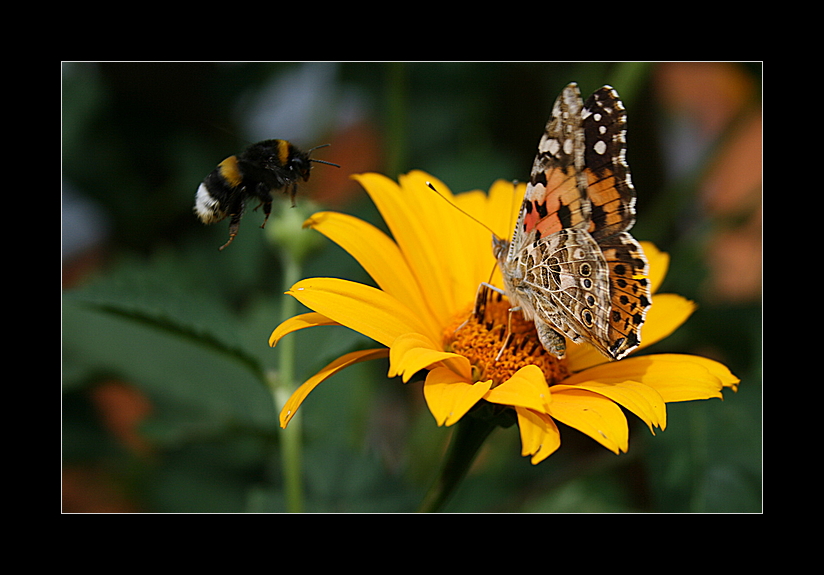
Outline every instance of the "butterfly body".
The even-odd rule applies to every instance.
[[[640,329],[651,303],[648,279],[648,265],[641,246],[628,232],[635,220],[635,195],[625,158],[626,114],[615,90],[605,85],[583,102],[576,84],[569,84],[556,101],[551,116],[541,139],[512,240],[493,238],[493,251],[502,272],[506,291],[511,303],[529,320],[534,320],[540,341],[546,350],[559,358],[565,356],[566,338],[575,343],[589,342],[610,359],[621,359],[640,344]]]

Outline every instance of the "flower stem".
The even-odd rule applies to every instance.
[[[387,115],[386,121],[387,127],[387,135],[386,173],[395,176],[406,168],[406,151],[405,147],[406,135],[406,79],[407,71],[405,63],[391,62],[386,65],[387,76],[385,97],[386,101]]]
[[[273,248],[278,254],[282,263],[283,288],[281,294],[301,279],[303,262],[323,241],[321,234],[305,233],[303,223],[309,215],[317,210],[317,206],[308,201],[303,201],[296,207],[290,207],[283,201],[278,211],[274,213],[266,230],[266,236]],[[302,431],[300,414],[296,414],[291,420],[287,428],[282,430],[280,436],[280,452],[287,512],[302,512],[304,508],[302,465]],[[297,388],[295,362],[295,338],[289,337],[278,342],[278,372],[268,375],[268,382],[278,413]],[[297,314],[299,302],[293,297],[282,297],[281,320],[285,321]]]
[[[288,427],[281,432],[281,458],[287,511],[294,513],[303,512],[302,445],[302,436],[301,419],[297,413],[292,419]],[[284,405],[295,389],[295,359],[294,338],[284,338],[278,345],[278,371],[276,376],[270,376],[270,383],[277,412]],[[291,255],[288,250],[282,250],[284,270],[284,285],[286,290],[300,279],[301,269],[300,264]],[[298,300],[288,297],[283,299],[282,319],[287,319],[296,314]]]
[[[438,512],[444,507],[465,476],[484,442],[495,427],[496,423],[487,419],[468,416],[463,417],[457,424],[450,441],[450,445],[441,471],[438,478],[426,495],[419,510],[421,512]]]

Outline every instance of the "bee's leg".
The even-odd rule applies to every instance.
[[[229,245],[234,239],[238,232],[241,216],[242,215],[239,211],[238,213],[231,214],[231,219],[229,227],[229,238],[227,242],[222,246],[218,249],[221,251]]]
[[[254,208],[254,212],[263,205],[264,216],[264,220],[260,228],[264,228],[267,222],[271,212],[271,208],[273,199],[270,188],[264,182],[259,182],[254,189],[253,196],[260,202],[258,206]]]
[[[271,212],[272,202],[271,196],[266,200],[262,202],[264,214],[264,220],[260,228],[264,228],[267,222]]]
[[[291,188],[289,192],[291,200],[291,207],[296,207],[296,202],[295,198],[297,193],[297,183],[295,183]]]

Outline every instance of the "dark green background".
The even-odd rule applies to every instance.
[[[562,448],[537,467],[521,456],[517,428],[496,431],[447,512],[760,512],[762,499],[761,298],[732,304],[707,292],[707,240],[720,223],[694,208],[700,175],[718,159],[713,154],[728,131],[707,142],[696,162],[676,178],[665,168],[663,142],[672,137],[672,121],[653,89],[659,64],[428,63],[392,64],[64,63],[62,95],[64,237],[62,323],[62,448],[64,475],[63,511],[234,512],[284,510],[279,451],[278,411],[259,374],[277,367],[277,354],[266,342],[279,320],[283,289],[280,258],[259,228],[260,213],[247,213],[236,241],[224,253],[216,250],[227,238],[227,224],[203,227],[191,212],[197,183],[218,163],[257,138],[286,138],[305,148],[334,141],[316,156],[333,162],[358,156],[359,166],[391,176],[417,167],[431,172],[455,190],[487,189],[496,178],[526,180],[536,145],[556,95],[567,82],[577,80],[585,96],[605,82],[617,87],[629,112],[629,161],[638,194],[638,222],[632,233],[673,254],[664,289],[700,302],[700,308],[681,330],[651,350],[712,354],[742,378],[740,391],[718,400],[669,405],[667,429],[654,436],[631,414],[630,452],[617,457],[576,431],[562,427]],[[435,474],[450,430],[436,427],[423,402],[420,383],[386,379],[387,363],[378,361],[350,368],[317,388],[303,405],[306,510],[320,512],[413,512]],[[303,103],[320,94],[332,97],[276,132],[259,137],[244,128],[242,107],[279,80],[284,88],[273,99]],[[343,353],[373,343],[344,328],[316,328],[295,334],[300,382]],[[114,382],[137,392],[152,408],[137,428],[148,449],[132,449],[113,432],[99,391]],[[325,240],[304,267],[303,276],[336,276],[370,282],[354,261]],[[376,137],[379,153],[347,147],[336,112],[353,109]],[[365,194],[354,183],[336,208],[382,225]],[[758,92],[749,106],[760,106],[760,64],[731,64],[730,72],[751,78]],[[98,217],[88,220],[67,219],[78,199]],[[318,165],[297,200],[312,197],[320,170],[336,169]],[[68,251],[79,231],[95,238],[80,251]],[[289,79],[326,77],[324,85]],[[314,77],[312,67],[326,66]]]

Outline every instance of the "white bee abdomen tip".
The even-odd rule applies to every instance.
[[[194,210],[196,214],[203,223],[208,224],[214,223],[221,220],[226,215],[218,208],[218,202],[211,194],[203,182],[201,183],[196,193]]]

